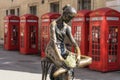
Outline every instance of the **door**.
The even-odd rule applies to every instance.
[[[4,33],[4,44],[7,44],[8,42],[7,43],[8,39],[8,24],[5,24]]]
[[[44,53],[47,45],[49,41],[49,35],[50,37],[49,30],[49,26],[42,26],[42,28],[41,32],[42,30],[41,34],[42,32],[41,39],[41,44],[42,44],[41,48],[43,52]]]
[[[79,46],[80,48],[81,38],[81,31],[82,27],[80,26],[74,26],[74,27],[73,31],[74,29],[73,33],[74,31],[73,36],[75,40]]]
[[[108,63],[112,65],[113,64],[117,63],[118,47],[118,26],[109,26],[109,28],[108,32],[109,30],[108,35]]]
[[[92,56],[91,56],[93,60],[93,62],[99,62],[100,60],[100,26],[92,26],[92,43],[91,47],[92,51],[91,49]]]
[[[24,35],[25,31],[25,28],[23,23],[22,22],[20,29],[20,47],[23,48],[24,48],[24,44],[25,40],[24,42],[25,37],[24,39],[25,33]]]

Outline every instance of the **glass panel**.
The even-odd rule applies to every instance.
[[[18,43],[18,27],[15,25],[12,26],[12,30],[11,39],[12,45],[17,45]]]
[[[30,39],[30,43],[28,44],[30,44],[30,48],[36,48],[36,26],[30,26],[29,39],[30,37],[29,41]]]
[[[30,6],[30,14],[37,15],[37,7],[35,6]]]
[[[20,30],[20,40],[21,38],[20,43],[20,45],[23,49],[24,45],[24,25],[21,25]]]
[[[118,61],[117,60],[117,56],[118,42],[118,27],[116,26],[110,26],[109,28],[108,41],[108,47],[109,45],[108,50],[109,54],[108,55],[108,61],[109,63],[114,62]]]
[[[6,16],[8,16],[8,10],[6,10]]]
[[[74,33],[75,32],[74,34],[74,38],[79,46],[80,46],[81,38],[81,26],[76,26],[74,27],[75,29]]]
[[[93,61],[100,61],[100,26],[93,26],[92,29],[92,55]]]
[[[17,9],[17,16],[21,15],[20,14],[20,11],[18,7]]]
[[[4,40],[5,38],[4,42],[6,45],[8,38],[8,25],[5,24],[4,33]]]
[[[59,2],[53,2],[55,3],[51,3],[50,6],[50,11],[53,12],[59,12]]]
[[[78,10],[86,9],[91,10],[91,0],[78,0]]]
[[[10,12],[11,15],[15,15],[15,9],[11,9]]]
[[[49,28],[46,26],[42,26],[42,36],[41,34],[42,39],[41,37],[42,43],[42,49],[44,52],[49,41]]]

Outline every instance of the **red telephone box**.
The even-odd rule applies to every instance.
[[[19,17],[18,16],[10,15],[8,16],[7,16],[3,19],[5,20],[4,25],[5,23],[4,28],[4,48],[7,50],[18,50],[19,48]]]
[[[38,17],[31,14],[26,14],[20,17],[20,52],[23,54],[34,54],[38,53]]]
[[[44,57],[45,55],[45,50],[50,38],[49,35],[50,37],[50,32],[49,31],[50,27],[49,26],[51,22],[60,16],[60,14],[58,13],[47,13],[41,16],[41,24],[40,31],[41,29],[40,34],[40,41],[41,53],[41,57]]]
[[[72,21],[72,33],[75,39],[81,50],[81,54],[84,55],[88,55],[89,47],[89,43],[88,39],[89,35],[89,15],[91,11],[87,10],[80,10],[82,11],[78,11],[77,15]]]
[[[120,58],[119,60],[120,52],[120,13],[112,9],[108,8],[101,8],[96,10],[90,14],[90,45],[89,43],[90,51],[89,49],[90,53],[90,57],[91,56],[93,60],[91,66],[90,64],[90,69],[97,70],[103,72],[111,71],[115,70],[119,70],[120,68]]]

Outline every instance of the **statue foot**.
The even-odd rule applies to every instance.
[[[58,70],[54,72],[53,76],[56,77],[57,77],[61,74],[67,72],[67,69],[61,68],[58,69]]]

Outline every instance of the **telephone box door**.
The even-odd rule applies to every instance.
[[[73,33],[74,31],[73,36],[79,46],[80,47],[81,47],[81,43],[82,31],[81,33],[82,28],[81,25],[83,24],[78,24],[80,25],[72,26],[75,28],[72,28]],[[81,52],[82,52],[82,51],[81,50]]]
[[[114,70],[116,68],[117,70],[119,62],[118,60],[119,58],[118,59],[119,54],[118,56],[119,52],[118,54],[118,47],[119,49],[118,45],[119,46],[118,39],[119,37],[118,36],[118,32],[119,28],[118,30],[119,26],[120,25],[115,25],[117,24],[109,26],[108,31],[108,38],[107,36],[108,39],[107,44],[108,42],[107,48],[108,46],[108,61],[107,59],[108,63],[108,69],[110,70]]]
[[[102,64],[101,63],[101,46],[100,48],[101,43],[100,38],[101,40],[100,36],[101,38],[101,30],[100,32],[101,28],[101,22],[94,22],[92,23],[91,21],[90,34],[90,46],[89,44],[90,48],[89,47],[90,51],[89,49],[90,53],[89,56],[93,57],[92,58],[92,65],[91,63],[90,68],[94,69],[93,68],[96,70],[99,69],[100,70]],[[94,66],[95,65],[97,66]]]
[[[72,32],[73,36],[80,48],[82,56],[83,55],[88,55],[89,49],[89,14],[92,12],[88,10],[80,10],[82,11],[78,11],[77,15],[74,19],[73,17],[72,24]]]
[[[29,41],[30,39],[29,44],[29,48],[31,49],[35,49],[37,47],[36,42],[37,42],[36,39],[37,34],[36,36],[37,31],[36,26],[29,26]]]

